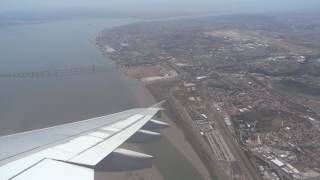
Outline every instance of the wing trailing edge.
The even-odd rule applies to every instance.
[[[125,149],[117,149],[113,152],[98,164],[95,169],[98,171],[110,171],[112,172],[129,171],[141,169],[150,168],[152,167],[152,162],[154,158],[153,156],[133,151]]]
[[[170,125],[169,124],[165,122],[152,119],[146,123],[143,127],[143,129],[149,130],[162,129],[170,127]]]
[[[132,143],[143,143],[155,141],[160,139],[162,135],[161,134],[161,133],[150,131],[144,130],[140,130],[138,131],[125,142]]]
[[[148,108],[144,108],[134,109],[110,115],[90,119],[78,122],[22,133],[0,137],[0,143],[7,146],[0,146],[0,180],[40,180],[45,179],[50,180],[63,179],[94,180],[94,170],[113,171],[125,171],[151,167],[152,163],[153,157],[149,155],[119,148],[124,142],[132,142],[136,143],[153,141],[158,139],[162,136],[159,132],[147,131],[150,129],[160,129],[169,127],[169,124],[152,119],[159,111],[163,110],[162,106],[163,102],[157,104]]]
[[[14,180],[39,180],[43,179],[48,180],[70,179],[83,180],[94,180],[94,170],[89,168],[79,166],[67,163],[54,160],[50,159],[44,159],[28,169],[9,179]]]

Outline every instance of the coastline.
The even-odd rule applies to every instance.
[[[174,121],[168,116],[166,112],[165,111],[162,115],[161,120],[167,122],[171,125],[171,127],[162,131],[164,137],[170,143],[175,146],[180,153],[186,157],[186,158],[196,169],[203,177],[206,180],[212,179],[211,178],[208,170],[198,155],[191,145],[186,139],[182,130],[177,126],[175,121]],[[135,86],[129,86],[134,88],[133,90],[136,94],[137,102],[138,102],[143,106],[145,107],[147,105],[153,104],[157,102],[156,97],[154,97],[148,88],[141,82],[135,82],[138,84]],[[131,81],[139,81],[134,79]]]
[[[167,122],[172,126],[169,128],[161,131],[163,135],[161,142],[156,142],[151,144],[126,144],[122,147],[145,153],[155,155],[155,159],[154,164],[152,168],[142,170],[126,172],[109,173],[101,172],[96,172],[96,177],[98,180],[107,178],[111,180],[137,179],[141,180],[145,179],[162,180],[172,180],[176,179],[172,173],[165,164],[166,162],[161,161],[161,155],[164,158],[170,156],[170,154],[158,154],[159,150],[158,147],[164,144],[171,147],[169,148],[174,151],[180,154],[179,157],[186,161],[190,164],[193,171],[196,171],[198,176],[200,175],[203,180],[211,180],[210,174],[207,168],[191,145],[186,139],[184,135],[182,130],[163,112],[161,120]],[[136,107],[147,107],[156,103],[155,97],[151,93],[143,83],[131,78],[127,76],[119,69],[126,80],[134,96],[136,103]],[[178,177],[181,178],[192,178],[190,177]]]

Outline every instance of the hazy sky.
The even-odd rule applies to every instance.
[[[239,11],[243,12],[272,11],[305,10],[320,8],[320,0],[0,0],[0,12],[15,11],[55,10],[61,10],[65,9],[70,10],[91,10],[100,9],[114,11],[146,11],[144,12],[153,11],[217,11],[221,12],[226,11]]]

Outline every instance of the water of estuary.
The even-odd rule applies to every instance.
[[[112,113],[135,107],[136,103],[126,79],[112,62],[105,58],[94,44],[94,40],[97,34],[103,29],[134,22],[136,20],[128,19],[88,18],[62,20],[36,24],[0,27],[0,73],[7,73],[41,71],[92,65],[104,65],[108,67],[107,72],[92,74],[86,74],[74,76],[39,78],[0,78],[0,135],[3,135],[77,121],[93,117]],[[164,140],[152,145],[149,150],[154,152],[160,160],[155,162],[159,169],[166,179],[171,180],[181,179],[188,180],[202,180],[201,176],[195,169],[172,144]]]

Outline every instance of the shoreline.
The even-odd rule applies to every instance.
[[[171,109],[162,114],[161,120],[170,123],[171,127],[161,131],[163,137],[161,141],[166,141],[164,142],[149,144],[142,144],[125,146],[132,150],[135,150],[152,155],[156,154],[155,158],[156,158],[152,168],[130,172],[114,173],[102,173],[99,177],[107,176],[110,179],[114,179],[119,180],[124,179],[128,179],[128,174],[135,174],[135,176],[129,176],[133,179],[139,177],[139,180],[147,179],[160,180],[174,180],[178,179],[193,180],[216,180],[215,172],[210,172],[213,170],[207,166],[205,161],[200,157],[201,155],[193,145],[194,145],[186,135],[186,130],[180,125],[178,120],[173,120],[169,118],[174,118],[172,115],[173,110]],[[136,107],[147,107],[153,105],[163,98],[159,99],[159,97],[152,92],[150,85],[161,83],[156,81],[155,82],[147,83],[133,77],[126,73],[126,69],[119,64],[105,52],[104,47],[97,40],[100,35],[97,35],[95,44],[98,49],[106,59],[115,65],[128,86],[133,95],[133,97],[136,103]],[[186,163],[190,171],[185,174],[190,176],[181,177],[173,177],[172,172],[168,172],[168,167],[163,164],[168,162],[160,162],[159,156],[163,155],[163,159],[171,160],[167,155],[158,154],[160,146],[157,147],[157,144],[167,145],[170,146],[170,151],[174,152],[179,155],[179,158]],[[194,178],[190,177],[192,176],[191,171],[198,176]]]
[[[144,153],[148,153],[152,155],[156,154],[155,157],[154,163],[152,168],[134,171],[126,172],[117,172],[113,173],[97,172],[96,174],[96,178],[101,180],[107,177],[111,180],[120,180],[124,179],[141,180],[145,179],[162,180],[175,180],[174,175],[165,165],[166,162],[161,161],[161,156],[168,159],[169,154],[161,154],[157,148],[162,148],[161,145],[167,145],[169,149],[175,153],[179,154],[179,158],[186,162],[186,164],[189,164],[188,168],[191,168],[191,171],[196,171],[195,175],[200,176],[204,180],[212,180],[208,169],[195,150],[185,136],[182,129],[178,126],[177,126],[175,121],[171,120],[166,113],[163,113],[161,119],[163,121],[168,122],[171,126],[169,129],[161,130],[162,136],[161,142],[157,142],[148,144],[126,144],[122,147],[134,150]],[[124,78],[130,89],[134,97],[137,107],[147,107],[152,105],[156,103],[156,97],[154,97],[150,91],[143,82],[141,82],[128,76],[123,72],[123,69],[118,67],[121,74]],[[183,178],[191,178],[189,177],[180,177]],[[114,63],[109,57],[109,59]]]
[[[191,144],[186,138],[182,129],[176,124],[177,122],[172,120],[167,112],[165,111],[166,112],[162,113],[161,120],[167,122],[171,125],[171,127],[162,131],[162,133],[164,137],[170,143],[175,146],[176,149],[190,162],[201,175],[203,178],[207,180],[211,179],[210,174],[208,169],[202,161],[195,150],[192,146]],[[156,97],[152,94],[151,90],[147,87],[146,87],[145,83],[139,82],[138,80],[132,79],[134,81],[138,81],[135,83],[140,84],[139,87],[135,87],[136,89],[134,91],[138,92],[137,97],[135,97],[139,99],[142,106],[156,103],[158,101]],[[130,77],[126,77],[129,78],[130,80]],[[148,97],[145,96],[147,95]],[[172,110],[167,110],[170,111]]]

